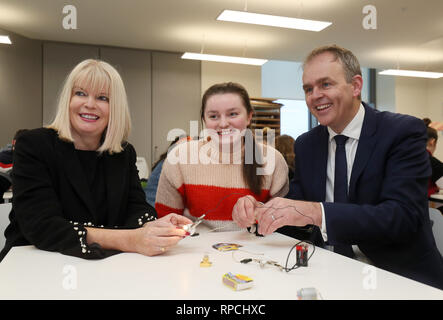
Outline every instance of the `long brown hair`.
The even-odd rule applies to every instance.
[[[241,84],[230,82],[225,83],[215,84],[206,90],[202,98],[202,103],[200,113],[202,122],[204,122],[204,115],[207,101],[212,96],[218,94],[225,94],[229,93],[236,94],[240,97],[248,115],[254,111],[251,105],[249,95],[245,88]],[[250,190],[254,193],[258,195],[261,193],[264,180],[263,175],[257,175],[257,168],[261,167],[257,161],[257,156],[261,160],[258,162],[262,163],[261,151],[257,150],[255,138],[253,140],[253,154],[252,156],[253,160],[251,164],[245,162],[245,155],[243,156],[242,167],[243,179]]]

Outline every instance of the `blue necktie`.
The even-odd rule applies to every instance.
[[[347,164],[345,146],[348,137],[341,135],[337,135],[334,137],[336,144],[335,165],[334,188],[334,202],[343,203],[347,203],[348,201]],[[334,245],[334,252],[353,258],[354,254],[351,245]]]

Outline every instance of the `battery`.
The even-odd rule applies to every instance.
[[[301,266],[306,267],[308,266],[308,247],[309,246],[301,244],[303,245],[297,245],[296,248],[296,260],[297,266]]]

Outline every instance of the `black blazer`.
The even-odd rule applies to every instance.
[[[319,126],[300,136],[295,143],[296,165],[295,177],[292,183],[293,194],[288,197],[296,199],[323,202],[329,244],[358,245],[360,249],[376,266],[390,271],[443,289],[443,260],[436,246],[430,223],[427,198],[428,179],[431,173],[428,156],[426,150],[426,131],[422,121],[413,117],[386,112],[379,112],[365,105],[365,116],[350,179],[349,192],[349,203],[325,203],[328,148],[328,132],[326,127]],[[310,237],[293,229],[293,236],[298,237]]]
[[[94,220],[92,197],[73,144],[59,139],[57,132],[51,129],[40,128],[26,132],[17,140],[14,154],[13,179],[14,196],[12,210],[10,214],[10,224],[5,231],[6,241],[5,247],[0,254],[0,261],[13,246],[27,245],[31,244],[42,250],[55,251],[88,259],[103,258],[118,252],[114,250],[104,250],[97,244],[87,246],[85,226],[112,228],[135,228],[147,221],[156,219],[156,211],[146,202],[144,192],[141,187],[136,166],[136,152],[131,144],[125,143],[123,152],[111,154],[103,153],[103,162],[105,173],[108,214],[106,226],[98,226]]]

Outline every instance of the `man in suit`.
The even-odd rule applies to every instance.
[[[315,49],[304,62],[303,87],[309,111],[320,121],[320,126],[300,136],[295,142],[296,170],[292,184],[294,192],[287,198],[274,198],[264,205],[253,208],[247,205],[233,213],[233,219],[241,226],[251,225],[257,218],[260,234],[267,235],[277,230],[300,239],[312,239],[318,245],[328,244],[335,252],[354,258],[356,251],[376,266],[418,281],[443,289],[443,259],[436,246],[430,225],[427,200],[427,182],[431,171],[426,151],[426,130],[422,121],[410,116],[377,111],[360,101],[363,82],[358,59],[348,50],[334,45]],[[312,224],[312,228],[300,228]]]

